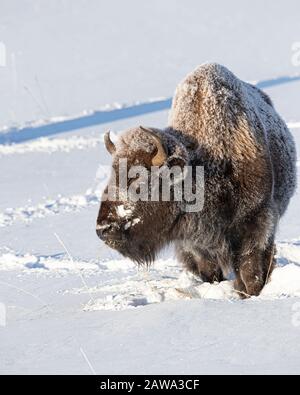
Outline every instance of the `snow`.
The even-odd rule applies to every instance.
[[[48,153],[50,154],[58,151],[65,152],[69,152],[72,150],[87,150],[95,147],[100,144],[101,140],[99,137],[88,137],[74,136],[72,137],[63,139],[59,138],[55,139],[41,138],[35,141],[29,143],[17,144],[12,144],[0,145],[0,156],[9,155],[20,154],[24,154],[37,152]]]
[[[132,213],[132,209],[128,208],[124,208],[126,207],[122,204],[123,205],[120,205],[116,207],[117,215],[121,218],[125,218],[131,215]]]
[[[7,67],[0,67],[1,98],[0,131],[0,373],[143,374],[195,374],[216,373],[227,374],[300,373],[300,245],[299,188],[280,226],[277,238],[277,266],[260,296],[241,301],[234,292],[231,279],[218,284],[203,283],[182,271],[171,248],[166,249],[149,270],[139,268],[104,245],[96,236],[96,220],[101,193],[108,178],[111,159],[103,144],[104,131],[112,129],[114,138],[121,130],[138,125],[160,127],[166,125],[170,98],[177,83],[200,63],[213,60],[222,63],[243,79],[257,82],[271,97],[276,107],[288,124],[300,149],[299,77],[300,69],[292,64],[294,42],[300,40],[297,20],[300,9],[297,0],[267,1],[265,13],[259,0],[240,3],[236,0],[222,2],[192,1],[188,4],[171,0],[144,3],[134,0],[104,2],[76,0],[51,1],[41,7],[39,0],[28,0],[25,8],[14,0],[2,3],[0,37],[6,48]],[[118,206],[118,214],[125,218],[133,214],[128,207]],[[128,226],[135,226],[140,219],[128,219]]]

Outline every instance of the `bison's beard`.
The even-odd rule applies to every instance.
[[[117,251],[125,257],[130,259],[136,263],[141,266],[150,266],[154,262],[157,255],[162,246],[160,245],[156,245],[149,243],[149,241],[138,242],[134,240],[119,241],[115,241],[107,242],[107,245]]]

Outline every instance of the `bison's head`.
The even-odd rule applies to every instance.
[[[174,238],[175,229],[181,214],[181,202],[175,199],[171,184],[170,193],[170,198],[165,199],[162,188],[163,170],[178,168],[183,169],[188,162],[188,156],[185,147],[170,134],[159,130],[140,127],[131,129],[122,134],[115,145],[111,140],[108,132],[105,137],[106,148],[112,156],[112,176],[104,192],[97,220],[97,234],[107,245],[140,264],[149,264],[154,260],[157,252]],[[175,183],[176,173],[169,179]]]

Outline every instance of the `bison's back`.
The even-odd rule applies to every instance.
[[[286,124],[275,110],[270,100],[266,94],[255,87],[249,85],[249,94],[256,107],[263,124],[265,131],[267,144],[269,149],[271,159],[274,181],[274,200],[277,205],[279,214],[281,217],[283,215],[294,192],[296,187],[296,150],[294,140],[292,135],[288,129]]]
[[[199,67],[185,78],[178,86],[175,93],[169,119],[169,123],[171,127],[194,139],[210,158],[217,162],[228,161],[232,163],[233,172],[232,176],[239,188],[241,197],[241,207],[246,213],[254,207],[261,204],[266,200],[273,198],[277,207],[279,215],[283,214],[295,188],[295,163],[296,157],[293,139],[284,122],[276,112],[268,96],[257,88],[240,80],[231,72],[223,66],[216,64],[206,64]]]

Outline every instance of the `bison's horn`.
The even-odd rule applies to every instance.
[[[167,157],[166,151],[161,140],[158,136],[158,135],[154,133],[151,129],[140,126],[140,129],[148,135],[154,140],[157,150],[157,151],[155,155],[152,159],[152,165],[155,166],[160,166],[166,161]]]
[[[111,154],[113,154],[116,150],[115,144],[111,141],[110,134],[109,130],[106,134],[105,132],[104,139],[105,144],[107,151]]]

